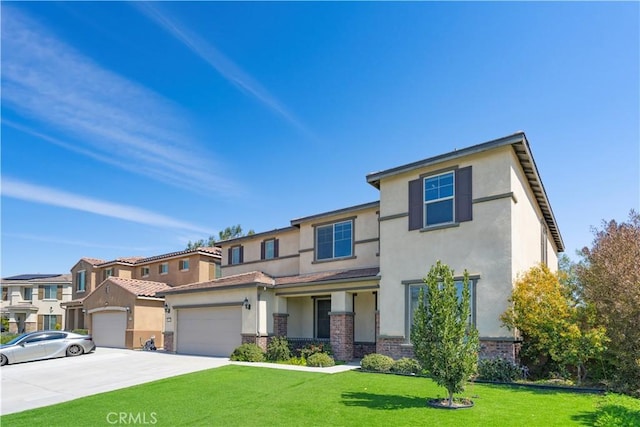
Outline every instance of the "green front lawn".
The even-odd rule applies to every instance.
[[[446,392],[429,379],[357,372],[348,372],[334,375],[242,366],[226,366],[84,398],[52,406],[0,417],[1,426],[116,425],[129,424],[167,426],[213,425],[236,426],[254,425],[259,426],[366,426],[432,425],[443,426],[542,426],[593,425],[601,420],[627,419],[629,423],[620,425],[640,425],[640,401],[620,396],[607,397],[563,392],[533,390],[503,386],[471,384],[465,394],[476,402],[473,409],[447,410],[426,407],[425,399],[435,397],[444,397]]]

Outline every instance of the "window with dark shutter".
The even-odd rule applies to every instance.
[[[423,205],[424,205],[423,192],[423,178],[418,179],[409,182],[409,230],[414,230],[423,228],[424,224]]]
[[[277,258],[279,257],[279,239],[275,239],[274,242],[274,257]]]
[[[458,169],[457,168],[455,178],[455,221],[458,222],[472,221],[472,166],[467,167]]]

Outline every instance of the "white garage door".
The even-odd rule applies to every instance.
[[[104,312],[102,313],[96,313],[92,314],[92,330],[91,332],[93,339],[97,346],[121,348],[125,348],[125,333],[127,321],[127,317],[126,312]]]
[[[177,321],[177,353],[229,357],[235,348],[241,344],[241,332],[242,314],[240,306],[227,307],[179,309]]]

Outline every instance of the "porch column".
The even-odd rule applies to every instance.
[[[288,332],[287,330],[288,324],[287,299],[285,298],[276,296],[274,297],[273,328],[273,336],[282,336],[286,337]]]
[[[335,360],[349,361],[353,359],[354,351],[354,317],[351,294],[344,292],[333,292],[331,296],[330,329],[330,340]]]

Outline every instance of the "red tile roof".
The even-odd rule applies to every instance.
[[[100,259],[92,258],[88,257],[84,257],[80,259],[94,266],[105,263],[105,261]]]
[[[147,257],[133,256],[135,257],[120,257],[114,260],[106,261],[100,261],[98,265],[106,265],[119,262],[134,265],[139,265],[160,260],[162,259],[191,254],[196,253],[201,253],[221,257],[223,251],[218,247],[200,247],[193,249],[180,251]]]
[[[170,289],[172,288],[165,283],[159,282],[141,280],[118,277],[112,276],[107,280],[138,296],[147,296],[152,297],[156,296],[156,293]]]

